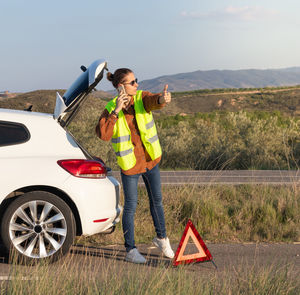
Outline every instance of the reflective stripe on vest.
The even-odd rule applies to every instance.
[[[132,149],[128,149],[128,150],[116,152],[116,155],[120,157],[123,157],[133,152],[133,150]]]
[[[153,143],[158,140],[158,135],[156,135],[152,137],[147,140],[151,143]]]
[[[142,91],[139,89],[134,97],[134,102],[135,116],[140,133],[141,139],[145,148],[150,156],[152,160],[154,160],[161,156],[162,153],[158,137],[154,120],[151,112],[148,114],[144,108],[142,97]],[[112,139],[111,138],[112,145],[117,157],[118,164],[123,170],[127,170],[135,166],[136,160],[134,153],[134,147],[131,141],[131,133],[125,118],[123,111],[121,110],[118,115],[118,119],[114,127]],[[116,108],[116,101],[117,97],[116,97],[105,106],[109,113]]]
[[[112,138],[111,141],[113,143],[118,143],[123,142],[130,141],[130,135],[124,135],[126,136],[121,136],[116,138]]]
[[[146,129],[149,129],[154,126],[154,123],[155,125],[153,118],[152,121],[146,124]]]

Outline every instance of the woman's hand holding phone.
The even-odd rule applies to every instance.
[[[117,99],[116,101],[116,105],[115,112],[118,113],[124,108],[125,110],[128,106],[130,101],[130,99],[126,93],[124,86],[121,84],[117,89],[119,94]]]

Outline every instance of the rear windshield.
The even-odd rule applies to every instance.
[[[12,122],[0,121],[0,146],[14,145],[23,143],[29,140],[30,138],[30,134],[27,128],[23,124],[17,123]]]

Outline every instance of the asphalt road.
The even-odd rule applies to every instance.
[[[300,185],[300,170],[296,170],[292,171],[288,170],[196,170],[191,170],[189,171],[160,171],[161,175],[161,181],[163,185],[183,185],[190,184],[194,185],[219,184],[270,184],[274,185],[279,184],[286,184],[291,185],[293,184]],[[113,176],[119,180],[121,180],[119,171],[113,171]],[[142,176],[139,178],[139,184],[143,184]]]
[[[221,275],[230,269],[238,271],[243,270],[251,272],[255,269],[266,267],[273,267],[276,269],[287,267],[290,269],[292,276],[299,277],[300,273],[300,243],[296,244],[290,244],[274,243],[270,244],[264,243],[257,244],[253,243],[233,244],[216,244],[206,243],[215,263],[217,268],[210,262],[202,262],[186,266],[190,270],[194,272],[199,272],[199,275],[204,275],[217,273]],[[98,275],[94,271],[96,265],[101,265],[112,262],[117,264],[117,268],[121,270],[133,268],[133,264],[124,261],[125,253],[125,248],[121,245],[90,247],[78,245],[72,247],[70,252],[72,256],[74,267],[83,268],[83,263],[87,264],[88,269],[91,269],[91,275]],[[146,266],[150,269],[159,265],[165,265],[165,267],[172,267],[172,261],[161,256],[159,250],[152,245],[138,245],[138,249],[147,259]],[[7,261],[7,257],[0,252],[0,281],[14,279],[9,275],[11,266]],[[184,254],[191,254],[195,252],[193,243],[189,243]],[[28,268],[23,268],[28,273],[24,273],[24,279],[30,279],[28,272]],[[60,264],[65,262],[59,261],[53,264],[53,268],[58,268]],[[176,251],[178,244],[172,244],[173,249]],[[87,256],[93,259],[86,260]]]

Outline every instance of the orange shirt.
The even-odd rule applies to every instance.
[[[130,102],[130,106],[127,110],[123,110],[124,115],[131,133],[131,140],[134,147],[134,151],[136,159],[136,165],[132,168],[125,171],[122,168],[122,172],[127,175],[132,175],[141,173],[146,172],[146,168],[151,169],[161,161],[161,157],[154,160],[152,160],[147,151],[146,151],[141,139],[136,119],[135,117],[134,102],[133,97]],[[98,123],[96,127],[96,133],[98,137],[105,141],[110,141],[112,137],[113,133],[113,129],[115,124],[118,119],[114,114],[109,114],[109,112],[105,109],[101,115]],[[145,110],[148,112],[155,110],[160,109],[166,105],[164,104],[159,104],[159,99],[162,94],[153,94],[147,91],[142,91],[142,98]]]

